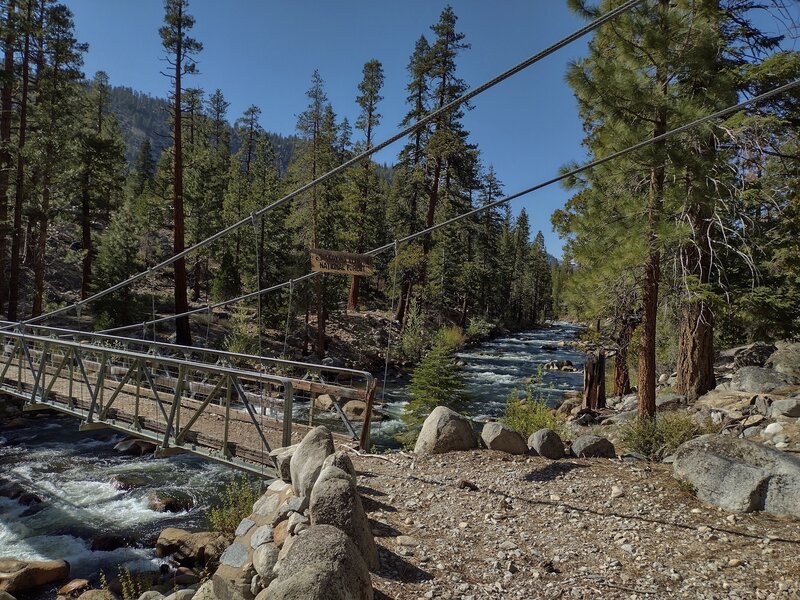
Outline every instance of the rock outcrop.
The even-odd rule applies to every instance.
[[[438,406],[431,413],[424,422],[414,449],[416,454],[438,454],[453,451],[473,449],[477,447],[476,437],[469,420],[458,413],[444,406]]]
[[[675,477],[691,485],[699,499],[732,512],[762,511],[778,516],[800,518],[800,459],[757,443],[728,436],[706,435],[685,443],[676,452],[673,466]]]

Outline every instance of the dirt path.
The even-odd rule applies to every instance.
[[[378,598],[403,600],[417,598],[483,599],[532,598],[740,598],[745,599],[800,598],[800,522],[781,521],[762,514],[732,515],[700,503],[673,479],[669,465],[596,459],[566,459],[558,462],[486,451],[470,451],[420,458],[409,455],[388,455],[388,459],[355,456],[356,469],[361,473],[361,489],[381,550],[381,572],[373,578]]]

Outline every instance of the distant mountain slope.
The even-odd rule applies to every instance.
[[[111,89],[111,110],[117,117],[126,145],[126,157],[131,164],[143,140],[149,137],[156,159],[171,143],[169,117],[170,106],[167,100],[139,92],[128,87],[120,86]],[[285,172],[299,139],[295,136],[284,136],[273,133],[268,133],[274,148],[281,161],[281,169]],[[237,151],[240,143],[236,136],[231,135],[233,152]]]

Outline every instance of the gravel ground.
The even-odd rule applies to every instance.
[[[366,510],[371,518],[381,555],[381,569],[373,578],[377,598],[402,600],[420,598],[480,599],[485,598],[652,598],[743,599],[800,598],[800,521],[784,521],[761,514],[732,515],[699,502],[672,477],[669,465],[601,459],[568,459],[556,461],[483,450],[422,457],[405,454],[354,457]]]

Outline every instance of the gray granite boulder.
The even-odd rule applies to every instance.
[[[763,511],[777,516],[800,518],[800,458],[751,441],[721,435],[706,435],[685,443],[676,450],[673,466],[675,477],[691,485],[699,499],[732,512]]]
[[[544,428],[537,431],[530,436],[528,440],[528,444],[529,448],[541,456],[549,459],[556,460],[564,457],[564,445],[559,435],[555,432],[546,428]]]
[[[291,458],[290,467],[291,481],[296,495],[300,497],[309,497],[326,457],[334,453],[334,445],[331,433],[326,427],[320,426],[310,430],[298,445]]]
[[[453,451],[473,449],[477,447],[477,441],[469,420],[458,413],[444,406],[437,406],[426,419],[421,430],[414,449],[416,454],[437,454]]]
[[[481,438],[488,449],[500,451],[513,454],[527,454],[528,448],[523,437],[517,432],[507,426],[497,422],[489,422],[484,425],[481,435]]]

